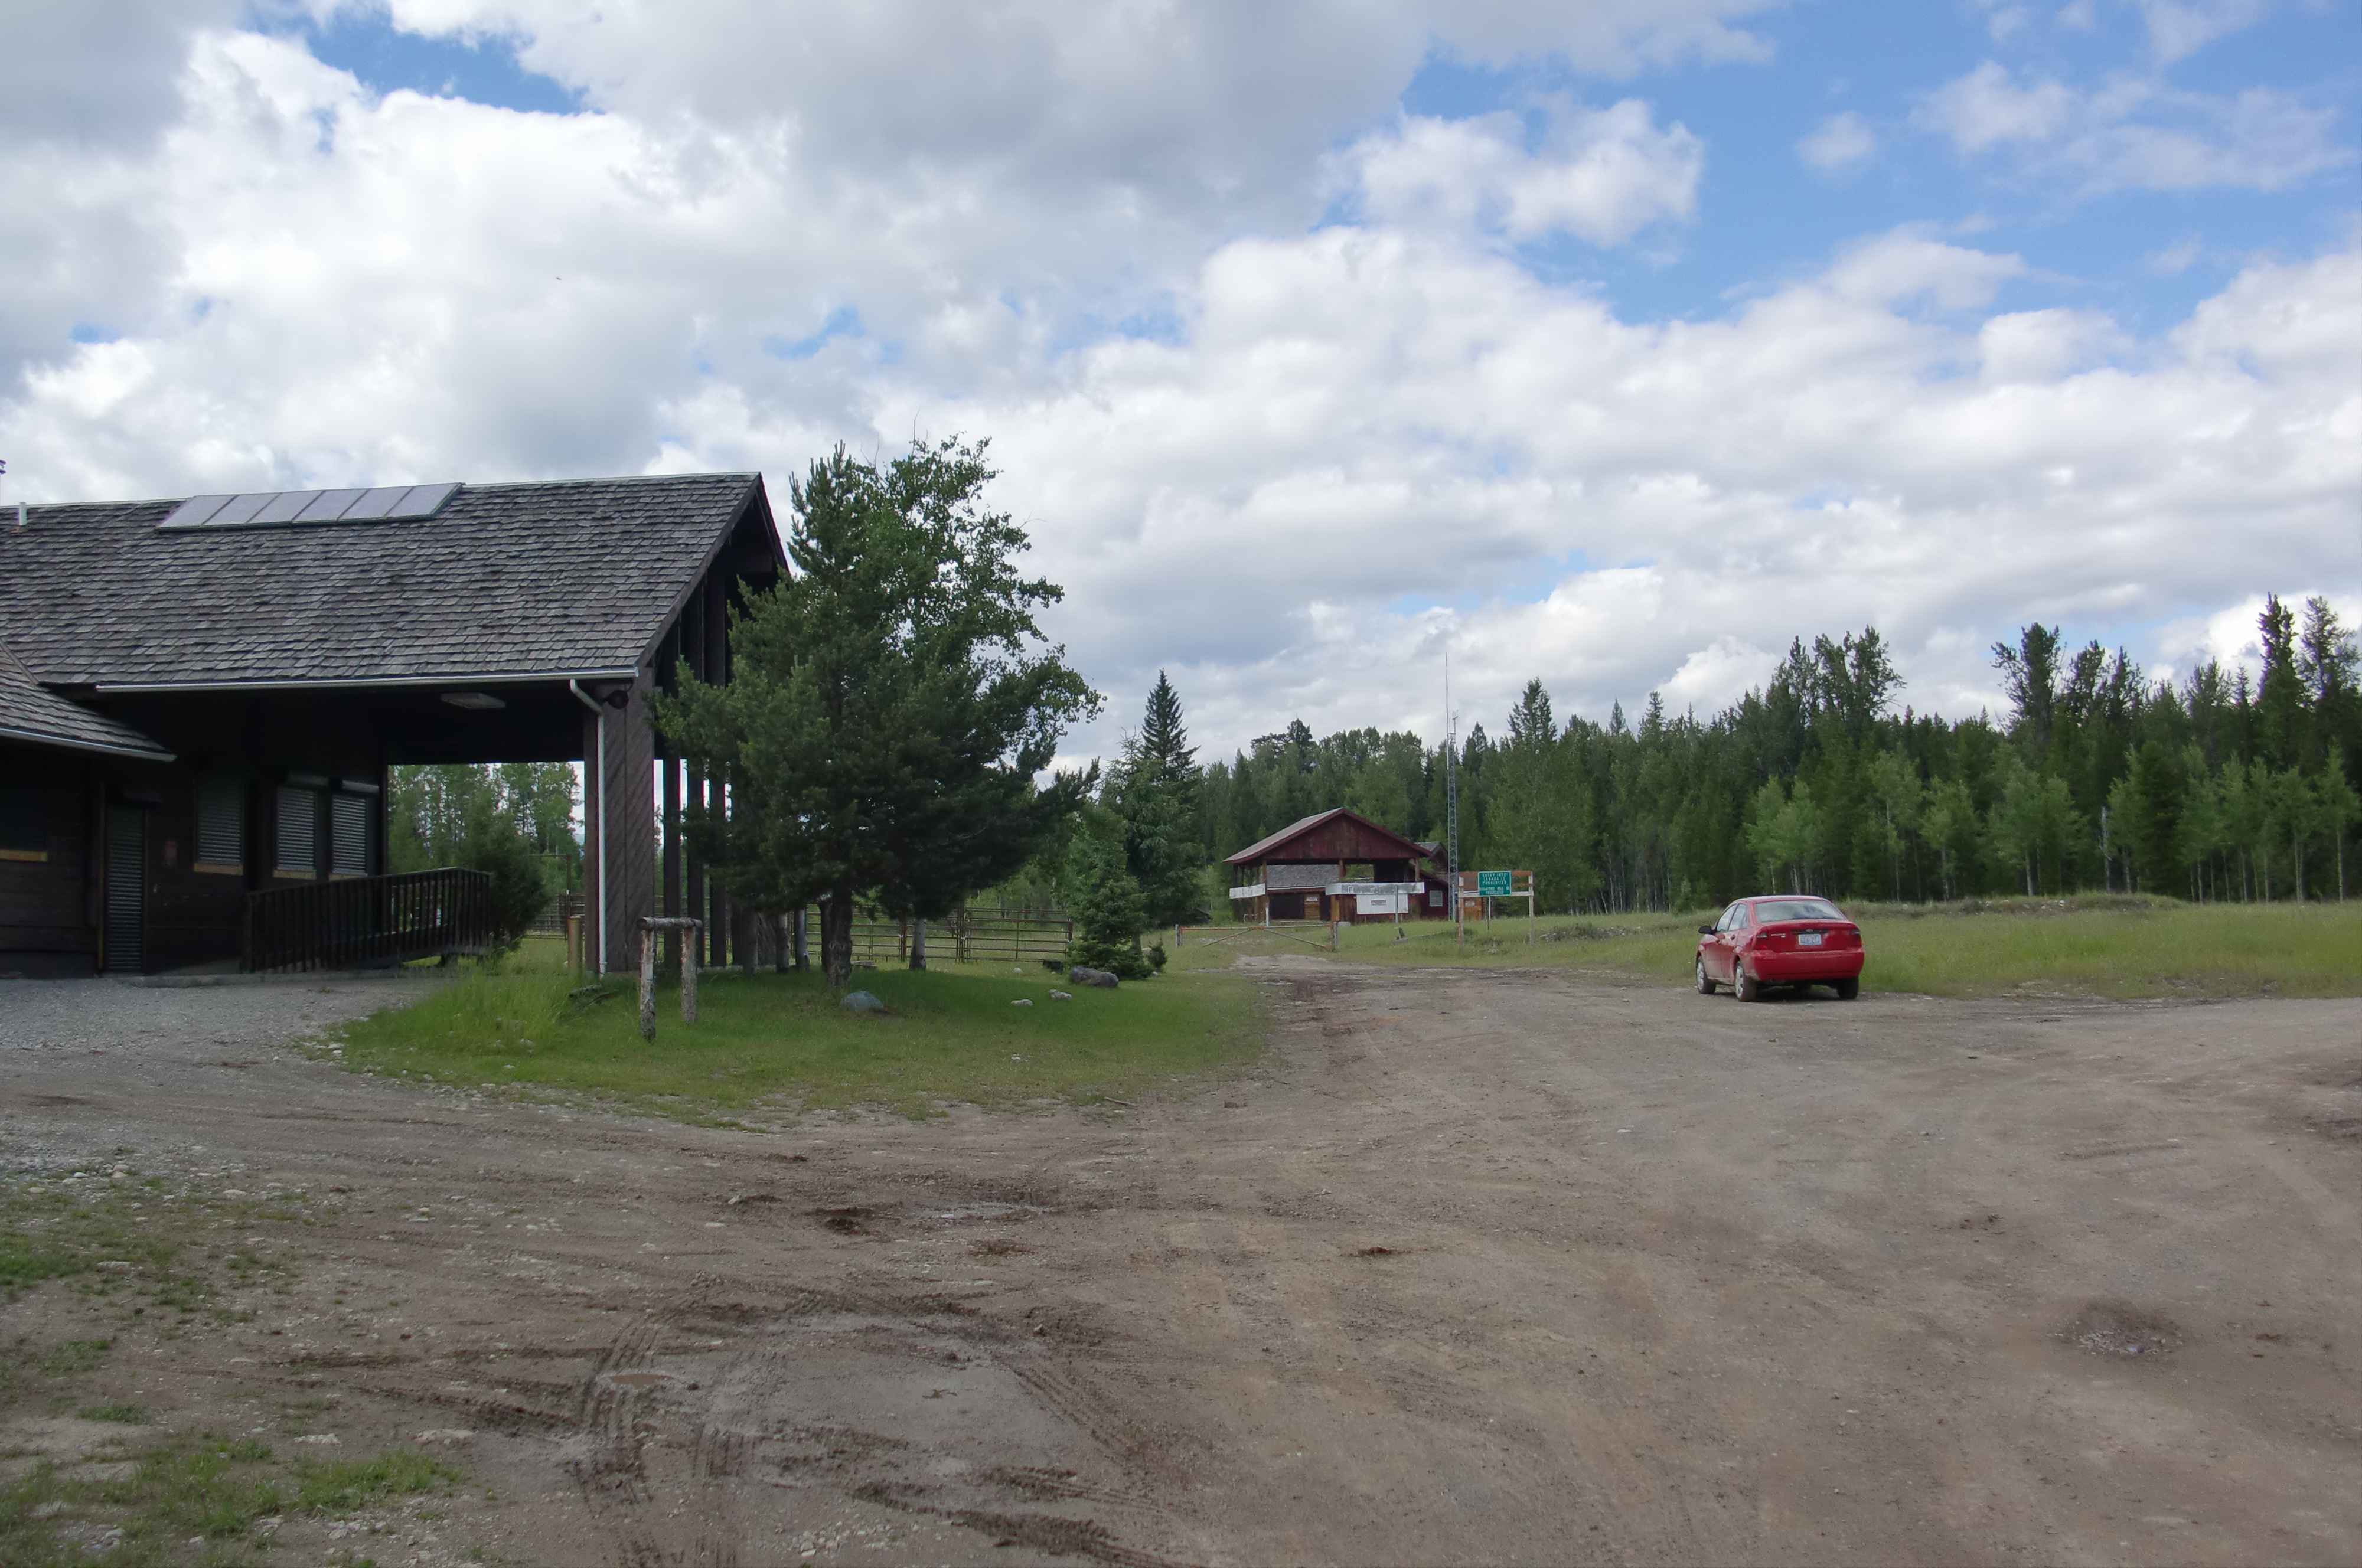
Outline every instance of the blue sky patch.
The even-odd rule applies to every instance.
[[[306,24],[299,30],[311,52],[325,64],[348,72],[376,93],[407,90],[431,96],[454,97],[491,106],[527,112],[567,114],[584,109],[582,94],[548,77],[528,70],[520,63],[514,40],[495,36],[472,38],[433,36],[398,30],[383,12],[360,13],[340,10],[327,25]]]

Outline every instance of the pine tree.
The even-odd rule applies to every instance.
[[[1098,700],[1056,648],[1043,646],[1034,613],[1063,597],[1055,584],[1018,577],[1013,562],[1027,546],[1022,529],[981,504],[992,471],[983,446],[953,439],[920,447],[880,470],[839,450],[792,485],[791,574],[733,620],[733,673],[725,685],[706,685],[682,668],[678,699],[657,697],[657,722],[697,767],[734,780],[732,812],[688,812],[684,833],[742,908],[789,911],[821,897],[822,966],[833,987],[849,983],[855,902],[900,918],[940,918],[964,898],[1015,874],[1078,802],[1087,780],[1072,775],[1037,788],[1066,726],[1097,713]]]
[[[1995,667],[2001,671],[2005,691],[2013,705],[2012,734],[2026,743],[2036,759],[2047,754],[2051,742],[2058,697],[2059,635],[2058,629],[2035,624],[2023,628],[2017,647],[1996,642],[1992,648]]]
[[[2306,739],[2306,691],[2299,670],[2294,616],[2276,594],[2268,595],[2257,621],[2264,663],[2255,696],[2257,754],[2278,767],[2294,767],[2301,763]]]
[[[1068,852],[1064,890],[1075,933],[1067,956],[1067,963],[1108,970],[1128,979],[1144,977],[1150,970],[1139,952],[1139,939],[1150,922],[1141,889],[1128,870],[1117,824],[1101,821],[1091,823],[1075,835]]]
[[[1164,781],[1179,788],[1195,782],[1194,760],[1197,749],[1188,745],[1181,701],[1165,674],[1161,668],[1155,685],[1149,695],[1139,741],[1142,754],[1152,760]]]

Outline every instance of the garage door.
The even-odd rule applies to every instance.
[[[143,961],[146,812],[136,807],[109,805],[107,819],[105,938],[105,968],[109,972],[140,973]]]

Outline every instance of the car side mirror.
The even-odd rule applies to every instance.
[[[1716,935],[1716,928],[1711,924],[1703,924],[1697,928],[1700,935]]]

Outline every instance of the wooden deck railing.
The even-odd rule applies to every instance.
[[[444,869],[305,884],[251,892],[247,897],[241,947],[241,966],[249,971],[307,970],[388,966],[423,957],[482,951],[491,937],[490,877],[481,871]]]

